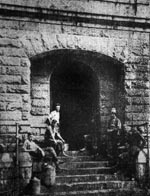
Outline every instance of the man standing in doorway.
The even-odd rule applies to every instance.
[[[54,119],[57,123],[57,127],[59,130],[60,124],[60,104],[58,103],[56,103],[55,107],[55,111],[54,109],[51,113],[50,112],[49,119],[50,122],[51,124]]]
[[[116,112],[116,108],[112,108],[111,111],[111,116],[109,121],[108,122],[107,136],[108,140],[108,145],[107,149],[108,153],[108,157],[115,163],[117,156],[117,149],[118,135],[121,128],[121,122],[118,117],[117,119]]]

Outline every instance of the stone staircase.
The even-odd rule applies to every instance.
[[[109,162],[104,160],[97,160],[93,161],[92,157],[82,153],[76,152],[68,152],[69,157],[59,157],[65,162],[61,166],[61,171],[57,173],[56,180],[56,185],[50,188],[47,188],[43,186],[41,188],[41,196],[144,196],[148,195],[143,190],[139,189],[135,181],[130,181],[126,179],[121,175],[116,174],[113,168],[109,166]]]

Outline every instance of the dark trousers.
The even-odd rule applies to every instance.
[[[37,151],[30,151],[29,153],[33,159],[38,159],[36,160],[41,161],[43,157],[43,156],[40,150],[38,148]]]

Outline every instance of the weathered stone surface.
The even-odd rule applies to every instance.
[[[18,102],[16,101],[21,102],[22,100],[22,99],[21,95],[17,94],[12,94],[6,93],[8,94],[0,94],[0,102]]]
[[[2,85],[4,86],[0,85],[0,93],[5,93],[6,91],[6,86]]]
[[[150,116],[148,115],[150,114],[144,113],[126,113],[126,120],[129,121],[129,120],[132,121],[132,120],[137,121],[148,121]]]
[[[21,84],[21,77],[19,76],[12,76],[8,75],[10,76],[6,75],[1,75],[0,78],[0,83],[3,84],[15,84],[13,85],[17,84]]]
[[[36,98],[45,99],[49,96],[49,92],[46,90],[47,91],[38,90],[40,91],[36,90],[32,90],[32,95],[31,93],[32,98]]]
[[[30,115],[29,111],[22,111],[22,120],[29,120]]]
[[[6,109],[6,103],[1,103],[0,101],[0,111],[5,111]]]
[[[127,113],[126,117],[128,121],[141,122],[148,118],[145,114],[149,114],[149,59],[149,33],[149,29],[144,29],[134,27],[134,31],[124,26],[125,21],[121,21],[121,27],[105,24],[101,25],[88,23],[74,24],[71,22],[53,21],[51,22],[32,18],[32,22],[29,15],[28,20],[24,18],[18,21],[3,17],[0,20],[0,73],[1,77],[0,80],[3,86],[0,85],[0,92],[4,95],[0,95],[0,109],[4,112],[8,111],[8,120],[14,121],[20,119],[24,122],[30,121],[32,125],[41,126],[44,124],[44,120],[50,110],[50,73],[51,59],[45,60],[44,56],[48,56],[49,52],[56,53],[52,50],[66,50],[91,51],[95,57],[91,59],[85,55],[83,58],[72,58],[75,62],[88,65],[96,73],[100,83],[99,101],[101,117],[101,124],[105,129],[111,107],[118,107],[119,114],[125,111],[121,110],[125,101],[126,101],[125,113]],[[104,14],[106,18],[115,22],[115,20],[124,20],[118,16],[134,16],[131,21],[127,18],[123,19],[131,22],[134,18],[137,23],[141,20],[137,17],[147,17],[141,21],[144,23],[149,23],[149,7],[145,0],[136,2],[133,0],[123,0],[119,1],[115,0],[101,1],[72,1],[47,0],[23,1],[17,0],[13,1],[7,0],[0,0],[1,2],[11,4],[17,4],[25,6],[36,6],[42,8],[65,10],[80,12],[86,12]],[[124,63],[125,81],[120,79],[120,72],[118,75],[113,73],[107,74],[109,67],[106,71],[107,63],[110,63],[113,67],[118,66],[118,70],[122,69]],[[36,55],[42,56],[43,59],[41,68],[37,71],[38,65],[33,69],[32,64]],[[55,67],[62,60],[67,62],[67,58],[63,59],[63,54],[54,63]],[[95,62],[95,58],[97,54],[103,55],[104,62],[101,57]],[[122,91],[125,86],[125,92],[126,100],[122,99],[124,95]],[[119,83],[123,83],[121,87],[116,87]],[[131,118],[131,111],[134,115],[134,119]],[[108,13],[113,15],[115,18],[108,16]],[[47,70],[44,68],[47,64]]]
[[[23,126],[25,125],[21,125],[20,128],[20,129],[19,133],[24,134],[22,133],[27,133],[31,131],[31,129],[29,125]]]
[[[27,85],[25,84],[30,85],[30,75],[28,74],[23,74],[21,78],[22,85],[23,84],[24,84]]]
[[[149,65],[148,64],[149,60],[148,57],[140,56],[134,56],[131,58],[126,58],[129,59],[125,61],[125,63],[139,65],[139,67],[141,67],[142,69],[143,65]],[[143,71],[145,71],[145,68],[144,69]],[[145,67],[147,66],[143,66]]]
[[[125,112],[130,113],[149,113],[150,111],[149,105],[144,105],[146,106],[140,105],[127,105],[125,108]]]
[[[142,89],[149,89],[150,85],[150,83],[149,82],[141,81],[134,81],[132,82],[132,86],[133,88]]]
[[[31,105],[29,103],[23,102],[22,110],[28,112],[31,110]]]
[[[26,57],[26,55],[23,49],[9,48],[5,47],[7,48],[1,48],[2,52],[3,50],[3,54],[4,56],[13,57]]]
[[[147,1],[148,0],[145,0],[141,1],[141,4],[138,4],[133,1],[129,1],[123,0],[119,1],[115,0],[111,1],[110,0],[106,2],[104,1],[97,2],[93,1],[89,1],[87,2],[83,1],[75,2],[73,0],[69,1],[61,1],[61,2],[57,0],[55,1],[52,0],[48,1],[49,0],[41,1],[43,0],[37,1],[22,1],[20,2],[19,0],[11,2],[12,1],[6,0],[1,0],[1,2],[11,4],[26,6],[45,8],[49,8],[64,10],[73,10],[71,11],[77,10],[75,11],[80,12],[99,13],[104,14],[108,13],[111,15],[115,15],[113,14],[124,16],[128,15],[129,16],[135,16],[136,13],[137,15],[137,17],[148,17],[149,15],[148,9],[149,7]],[[136,9],[137,7],[137,11]]]
[[[31,115],[30,117],[30,121],[32,125],[32,127],[40,127],[45,126],[45,122],[48,116],[49,115],[43,116],[35,116]]]
[[[132,120],[134,121],[130,120],[126,120],[125,123],[126,124],[130,126],[135,125],[140,125],[145,123],[146,121],[145,120],[143,121],[139,120],[141,121]]]
[[[144,90],[149,89],[150,84],[149,81],[145,81],[141,80],[142,81],[138,80],[126,80],[125,83],[125,88],[130,89],[140,89],[141,90],[146,89]]]
[[[23,96],[22,94],[22,99],[24,103],[30,103],[30,95],[24,94]]]
[[[40,128],[40,135],[44,135],[46,130],[46,126],[45,128]]]
[[[9,120],[7,121],[12,120],[17,121],[21,120],[22,113],[19,111],[9,111],[5,112],[0,112],[0,120]]]
[[[22,102],[19,102],[19,100],[17,100],[14,102],[7,103],[6,108],[7,111],[11,111],[20,110],[22,109]]]
[[[21,66],[26,67],[30,67],[31,65],[31,64],[28,58],[22,58],[21,61]]]
[[[149,74],[146,72],[142,73],[144,72],[137,72],[131,71],[133,72],[126,72],[125,77],[125,79],[130,80],[136,80],[134,79],[138,80],[149,81]]]
[[[12,126],[2,125],[4,126],[0,126],[0,133],[16,133],[16,126]]]
[[[134,97],[132,96],[137,97],[149,97],[150,95],[150,90],[149,89],[145,90],[139,89],[141,90],[137,89],[129,89],[125,88],[126,95],[130,97]]]
[[[4,74],[11,75],[29,75],[30,74],[30,70],[29,69],[25,67],[15,66],[3,66],[2,75]]]
[[[7,56],[3,57],[5,56],[0,56],[0,63],[1,65],[12,66],[19,66],[20,64],[20,58],[16,57],[5,57]]]
[[[37,107],[47,107],[49,105],[47,101],[48,100],[42,99],[33,99],[31,103],[32,106]]]
[[[16,93],[25,94],[29,94],[30,90],[30,86],[26,85],[7,85],[7,92],[10,93]]]
[[[132,80],[136,79],[136,73],[134,72],[126,72],[125,77],[126,80]]]
[[[0,66],[0,75],[2,75],[6,73],[5,71],[5,67],[4,66]]]
[[[149,105],[150,104],[149,97],[129,97],[131,98],[126,98],[127,103],[125,104],[129,105],[127,104],[132,105],[144,105],[142,106],[147,105]]]
[[[36,91],[48,91],[49,89],[49,83],[44,84],[46,83],[36,82],[39,80],[35,79],[37,80],[33,80],[32,83],[32,89]],[[40,78],[39,81],[41,81]],[[43,79],[42,80],[43,82]],[[46,80],[47,82],[47,79]]]
[[[33,76],[32,79],[33,86],[38,86],[42,84],[49,84],[49,76],[46,77],[42,76]],[[36,83],[37,83],[37,84],[36,85]]]
[[[20,48],[21,47],[21,43],[17,40],[5,38],[0,38],[0,47],[8,47],[12,46],[10,47]]]
[[[48,115],[49,113],[49,109],[47,108],[39,107],[35,107],[33,108],[32,106],[31,114],[34,115]]]
[[[146,65],[138,65],[137,67],[137,71],[142,72],[150,73],[148,72],[150,72],[148,64],[148,62],[146,62]]]
[[[19,37],[18,33],[14,30],[10,29],[12,30],[2,29],[1,28],[0,34],[0,38],[4,38],[15,39],[19,38]]]

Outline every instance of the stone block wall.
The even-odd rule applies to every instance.
[[[69,1],[65,0],[61,1],[46,0],[42,1],[31,1],[27,0],[23,1],[18,0],[13,1],[5,0],[0,0],[0,11],[1,15],[0,22],[0,133],[15,133],[14,126],[10,126],[15,123],[26,124],[30,124],[34,132],[39,133],[44,133],[44,120],[50,111],[49,78],[44,72],[42,76],[32,74],[31,70],[34,59],[42,58],[51,51],[63,49],[71,50],[88,51],[108,57],[104,59],[99,57],[95,60],[94,53],[92,58],[88,59],[88,63],[98,74],[103,61],[115,64],[119,64],[123,70],[124,76],[120,80],[122,85],[118,88],[125,90],[119,95],[120,99],[118,115],[124,114],[124,122],[131,124],[141,123],[149,120],[149,42],[150,23],[149,18],[149,0],[120,0],[122,1],[113,0],[95,1],[91,0],[86,2],[84,1],[73,0]],[[103,124],[106,122],[109,112],[109,107],[101,107],[102,105],[106,106],[105,101],[105,94],[111,98],[111,90],[113,83],[106,82],[100,75],[101,90],[100,99],[100,110]],[[42,61],[44,67],[46,63],[51,67],[51,60]],[[12,127],[5,132],[4,126]],[[107,101],[107,105],[110,104],[110,107],[115,104]],[[81,62],[87,63],[86,57]],[[29,130],[28,125],[24,129]],[[121,108],[122,102],[125,107]]]

